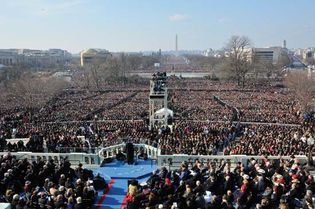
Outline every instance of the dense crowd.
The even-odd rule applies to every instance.
[[[266,154],[277,155],[285,155],[292,151],[296,154],[306,154],[308,147],[306,138],[314,137],[314,126],[310,125],[306,129],[302,124],[305,119],[299,108],[298,103],[287,89],[281,88],[276,85],[262,86],[258,88],[251,86],[247,89],[239,90],[234,83],[223,83],[202,79],[181,79],[173,77],[168,79],[169,93],[169,100],[168,107],[174,111],[174,118],[171,122],[173,133],[166,127],[149,132],[148,125],[148,89],[144,89],[144,85],[134,85],[124,86],[124,89],[115,88],[115,85],[108,86],[105,91],[93,91],[69,89],[61,93],[53,99],[44,107],[37,111],[30,111],[17,105],[10,108],[4,105],[0,109],[0,149],[10,151],[57,152],[91,152],[96,147],[102,147],[131,140],[135,143],[145,143],[160,147],[163,154],[237,154],[260,155]],[[14,138],[29,138],[25,142],[11,143],[5,140]],[[255,124],[255,122],[295,124],[291,126]],[[241,124],[249,121],[252,125]],[[237,117],[234,116],[237,109]],[[177,149],[169,149],[174,146]],[[12,105],[9,100],[8,106]]]
[[[96,195],[95,187],[99,189],[99,177],[94,177],[92,171],[84,168],[80,164],[76,169],[71,168],[71,164],[67,161],[59,162],[54,162],[54,160],[46,161],[39,159],[35,161],[31,162],[26,159],[17,159],[9,153],[0,157],[0,161],[1,165],[0,170],[0,202],[4,202],[11,203],[11,209],[75,209],[92,208]]]
[[[97,117],[104,120],[140,120],[148,117],[147,109],[148,110],[149,109],[148,98],[148,91],[144,91],[146,92],[140,92],[136,94],[133,98],[110,109],[101,112]]]
[[[45,108],[41,109],[38,115],[36,115],[38,121],[49,121],[47,122],[56,121],[71,121],[84,120],[88,114],[98,111],[106,111],[116,104],[118,102],[131,94],[130,92],[111,92],[107,93],[101,92],[96,94],[89,92],[84,92],[89,95],[83,95],[85,96],[80,95],[79,97],[75,94],[71,94],[63,100],[63,99],[58,100],[58,102],[48,106]]]
[[[287,89],[271,86],[238,90],[236,84],[215,82],[204,79],[180,79],[172,77],[169,81],[169,100],[168,107],[176,113],[171,123],[172,127],[165,127],[150,131],[148,127],[148,85],[109,86],[103,91],[69,90],[63,92],[54,98],[41,109],[31,110],[14,103],[8,99],[6,104],[0,102],[0,151],[63,152],[96,152],[100,148],[129,141],[147,144],[160,148],[162,155],[182,154],[197,155],[251,155],[274,156],[305,155],[312,151],[309,141],[315,138],[315,117],[301,112],[297,101]],[[315,183],[313,178],[300,162],[293,158],[289,161],[281,159],[273,161],[266,159],[260,162],[252,159],[245,164],[239,163],[231,169],[229,162],[197,162],[191,166],[185,161],[177,171],[168,171],[164,168],[159,172],[152,175],[146,185],[139,186],[135,181],[130,184],[128,191],[128,208],[184,208],[205,209],[234,208],[239,209],[246,208],[314,208],[313,197],[315,190]],[[16,209],[41,208],[73,208],[78,209],[91,207],[96,194],[90,171],[82,168],[72,169],[67,161],[59,162],[38,160],[33,162],[15,158],[9,154],[0,157],[0,202],[8,202]],[[18,142],[9,142],[15,138],[26,138]],[[238,114],[235,118],[235,109]]]
[[[175,91],[172,95],[172,101],[169,108],[172,108],[177,116],[182,119],[190,120],[194,120],[201,121],[199,120],[221,121],[227,121],[231,120],[232,114],[232,110],[221,105],[217,101],[216,102],[212,93],[207,91],[194,91]]]
[[[253,208],[262,209],[290,209],[301,208],[310,209],[314,208],[314,202],[315,186],[314,177],[310,174],[308,169],[296,159],[292,156],[289,161],[280,158],[272,161],[266,158],[264,160],[258,161],[253,158],[244,164],[239,162],[233,169],[229,163],[222,161],[221,162],[211,161],[203,162],[198,160],[192,165],[186,162],[182,163],[179,169],[173,171],[169,171],[164,167],[158,172],[154,172],[147,182],[139,184],[134,180],[129,184],[127,197],[128,201],[126,208],[131,209],[151,209],[155,208],[164,209],[175,209],[179,208],[196,209],[249,209]]]
[[[232,91],[226,92],[221,92],[217,94],[222,100],[226,102],[230,105],[237,108],[241,114],[240,121],[255,122],[279,123],[294,124],[300,124],[301,120],[301,113],[297,104],[297,101],[295,100],[293,95],[285,91],[281,90],[278,92],[272,89],[267,91],[251,92]]]
[[[233,154],[258,155],[287,156],[292,154],[295,155],[303,155],[307,153],[308,149],[307,138],[311,136],[305,131],[304,133],[300,127],[267,125],[263,125],[259,126],[255,125],[249,125],[244,128],[244,131],[237,141],[232,142],[224,149],[224,154],[228,155]]]
[[[77,122],[69,123],[44,123],[40,125],[16,130],[14,136],[21,136],[29,138],[29,140],[23,143],[22,142],[14,143],[6,142],[6,139],[12,138],[11,129],[3,130],[0,133],[0,150],[14,151],[53,152],[90,152],[99,147],[104,147],[120,143],[131,140],[136,143],[143,143],[157,146],[157,141],[156,134],[150,132],[143,121],[125,121],[115,120],[117,121],[95,122],[86,123]]]
[[[167,132],[163,133],[160,139],[159,144],[161,150],[161,154],[180,154],[203,155],[216,155],[224,149],[230,142],[234,140],[239,132],[239,127],[230,124],[222,123],[198,123],[182,122],[177,124],[174,128],[173,132]]]

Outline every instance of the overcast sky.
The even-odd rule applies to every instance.
[[[232,35],[243,35],[248,36],[256,47],[280,46],[285,38],[288,48],[315,46],[315,22],[314,18],[315,0],[309,0],[0,0],[0,48],[32,48],[36,49],[63,48],[75,53],[88,48],[103,48],[112,51],[129,51],[164,50],[171,50],[175,48],[175,34],[178,34],[179,49],[191,50],[211,48],[220,49]]]

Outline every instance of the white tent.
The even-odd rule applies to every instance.
[[[163,108],[155,112],[155,115],[161,117],[166,116],[166,117],[170,116],[173,117],[173,111],[167,108]]]

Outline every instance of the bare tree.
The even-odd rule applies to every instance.
[[[128,70],[133,71],[137,70],[137,68],[138,70],[140,66],[142,61],[142,57],[137,55],[131,55],[127,56],[127,62]]]
[[[200,55],[189,55],[187,57],[192,65],[196,66],[197,69],[202,69],[200,70],[205,71],[214,72],[218,66],[222,61],[222,58],[210,57],[208,57]]]
[[[91,87],[91,83],[90,73],[86,67],[77,66],[77,70],[74,71],[72,77],[72,85],[77,88],[82,89],[90,89]]]
[[[37,110],[43,107],[46,103],[67,86],[67,82],[60,78],[56,78],[51,76],[36,76],[32,74],[26,74],[19,79],[15,82],[13,82],[11,88],[10,88],[12,96],[21,106],[29,110]]]
[[[86,79],[89,79],[86,81],[92,81],[92,85],[98,90],[100,89],[100,86],[103,80],[104,72],[103,64],[91,64],[86,66],[88,73]]]
[[[269,61],[257,60],[255,62],[255,59],[252,63],[253,69],[256,79],[260,76],[261,77],[267,79],[267,81],[269,80],[272,75],[277,74],[277,68],[273,63]]]
[[[298,71],[294,72],[292,71],[287,74],[285,81],[286,86],[295,92],[296,97],[298,100],[302,109],[303,110],[307,110],[308,105],[311,103],[313,94],[314,94],[315,90],[315,84],[314,80],[307,75],[307,72],[303,71]]]
[[[238,85],[242,85],[244,88],[246,75],[249,72],[251,63],[249,61],[249,57],[251,53],[250,49],[251,43],[248,37],[242,36],[232,36],[226,46],[226,50],[228,53],[228,65],[229,67],[225,70],[227,70],[229,75],[238,82]]]

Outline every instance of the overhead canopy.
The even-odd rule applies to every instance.
[[[155,112],[155,115],[158,116],[164,116],[168,117],[169,116],[173,117],[173,111],[167,108],[163,108]]]

